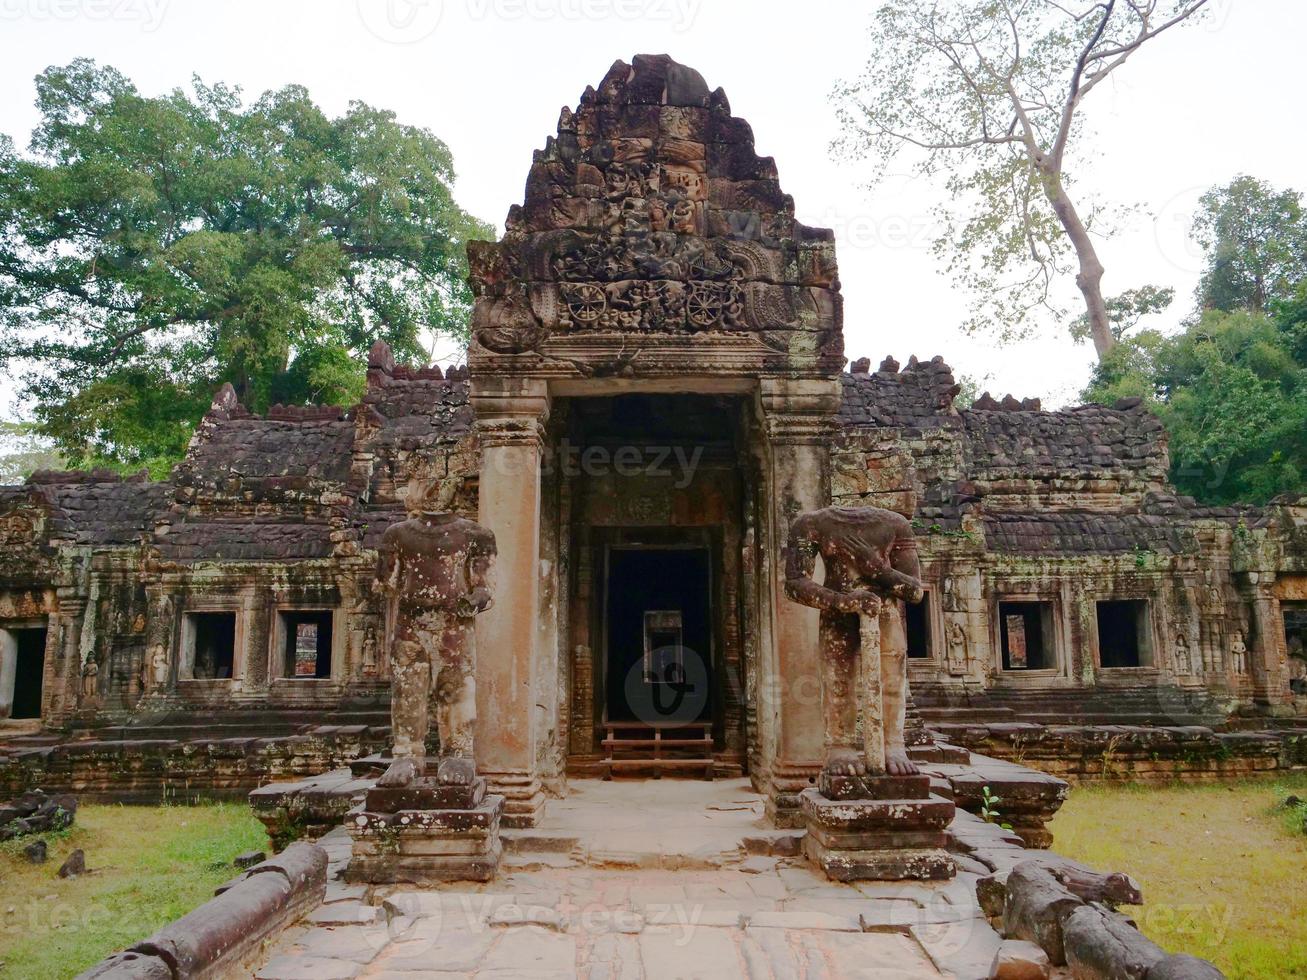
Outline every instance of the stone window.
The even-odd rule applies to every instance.
[[[40,719],[47,629],[43,627],[20,628],[7,627],[0,629],[0,719]]]
[[[906,605],[905,628],[906,632],[908,657],[914,659],[930,659],[933,655],[932,641],[930,626],[930,607],[931,597],[928,591],[920,603]]]
[[[1052,601],[1001,601],[998,606],[999,623],[1003,669],[1009,671],[1051,670],[1057,666],[1054,635],[1054,607]]]
[[[328,680],[332,675],[333,614],[331,610],[282,610],[277,614],[276,649],[279,659],[279,677],[298,680]]]
[[[193,612],[185,615],[180,678],[186,680],[229,680],[234,676],[235,662],[237,614],[233,612]]]
[[[1153,662],[1149,605],[1146,600],[1105,600],[1096,603],[1099,663],[1102,668],[1134,668],[1151,666]]]

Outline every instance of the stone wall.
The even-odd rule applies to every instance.
[[[1297,733],[1259,732],[1216,732],[1204,726],[1088,726],[1017,723],[970,724],[938,723],[931,726],[942,738],[978,753],[1034,768],[1068,780],[1124,780],[1149,782],[1198,781],[1266,775],[1302,765],[1304,735]]]

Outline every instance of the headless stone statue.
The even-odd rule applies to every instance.
[[[459,475],[425,485],[417,481],[410,485],[409,506],[414,516],[387,529],[381,540],[377,578],[387,597],[392,688],[392,730],[394,762],[378,781],[380,787],[406,787],[423,775],[431,689],[434,683],[441,758],[436,775],[439,784],[459,786],[470,784],[475,777],[472,725],[476,718],[474,618],[493,604],[487,577],[496,554],[494,533],[449,511],[463,480]]]
[[[916,775],[919,771],[907,756],[904,740],[906,697],[907,648],[902,602],[919,602],[923,596],[916,542],[909,521],[897,513],[877,508],[830,507],[800,515],[791,526],[786,558],[786,593],[792,600],[819,609],[823,703],[827,738],[825,772],[837,776],[863,776],[867,773],[868,757],[857,739],[859,657],[863,647],[863,625],[872,618],[879,618],[881,732],[886,773],[892,776]],[[822,556],[826,572],[823,584],[813,580],[817,554]]]

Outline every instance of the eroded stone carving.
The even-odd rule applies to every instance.
[[[878,763],[869,759],[857,739],[859,659],[863,635],[859,619],[878,618],[880,629],[880,683],[885,773],[896,776],[915,775],[919,771],[907,755],[904,739],[906,699],[906,639],[900,602],[919,602],[923,596],[916,542],[909,522],[899,514],[878,508],[836,507],[802,514],[792,523],[786,557],[786,593],[792,600],[821,610],[822,686],[827,738],[826,773],[841,776],[861,776]],[[819,553],[826,569],[824,582],[819,584],[812,578]],[[876,733],[863,733],[869,741]]]
[[[431,482],[415,479],[410,486],[410,506],[414,516],[386,530],[379,549],[378,580],[388,599],[388,635],[392,681],[392,732],[394,761],[377,785],[392,788],[410,786],[424,771],[432,684],[435,688],[441,758],[436,776],[438,784],[469,786],[475,777],[472,725],[476,718],[474,617],[492,605],[488,576],[497,551],[493,532],[450,511],[464,478],[458,474]]]
[[[773,160],[756,155],[749,125],[732,116],[724,98],[712,98],[699,74],[662,56],[637,56],[631,64],[616,62],[598,89],[588,89],[576,109],[561,112],[558,132],[535,157],[522,206],[511,209],[502,242],[469,244],[470,278],[477,298],[472,333],[480,347],[495,354],[542,353],[551,338],[634,334],[665,338],[743,333],[755,335],[765,350],[809,358],[842,354],[839,286],[832,233],[797,223],[792,199],[781,191]]]

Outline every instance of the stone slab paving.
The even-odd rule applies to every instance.
[[[305,924],[283,935],[256,976],[262,980],[291,980],[302,977],[466,977],[699,978],[985,977],[999,941],[974,904],[974,875],[946,883],[833,884],[796,859],[772,859],[770,867],[668,870],[579,868],[513,872],[486,886],[452,886],[435,890],[378,889],[369,900],[342,892],[310,916]]]
[[[528,860],[505,867],[497,880],[486,885],[456,884],[430,889],[347,885],[338,878],[349,858],[349,837],[341,828],[319,841],[329,853],[329,885],[323,905],[277,939],[256,975],[261,980],[332,978],[582,977],[588,980],[661,980],[665,978],[952,978],[966,980],[986,979],[1000,940],[975,903],[975,881],[982,875],[1011,867],[1029,854],[1013,834],[960,811],[949,830],[960,870],[953,882],[832,883],[799,856],[753,853],[745,843],[772,832],[761,813],[761,799],[740,780],[711,784],[668,780],[637,783],[585,781],[565,800],[551,801],[549,818],[516,842]],[[532,840],[561,862],[556,867],[528,849]],[[686,864],[677,857],[694,854],[697,863]]]

